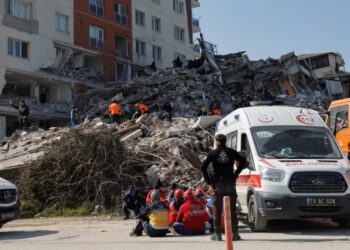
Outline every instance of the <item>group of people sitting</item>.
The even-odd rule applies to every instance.
[[[206,233],[207,229],[212,232],[214,231],[212,218],[213,208],[211,201],[206,199],[206,195],[203,189],[197,188],[194,192],[190,189],[180,188],[177,187],[171,190],[167,198],[164,188],[160,187],[152,190],[147,194],[146,201],[146,205],[141,208],[140,207],[142,203],[134,187],[131,187],[130,189],[124,197],[124,203],[123,210],[125,215],[124,219],[128,219],[130,213],[127,209],[132,209],[135,213],[137,220],[136,226],[129,235],[132,236],[142,236],[144,231],[149,237],[162,237],[172,231],[173,231],[181,235],[202,235]],[[210,189],[208,189],[208,196],[214,192]],[[137,198],[131,199],[131,194]]]

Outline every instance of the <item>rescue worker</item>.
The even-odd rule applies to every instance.
[[[182,68],[183,64],[183,62],[181,60],[180,56],[178,56],[173,60],[172,64],[173,62],[173,67],[176,68]]]
[[[113,102],[109,107],[109,114],[111,121],[111,123],[117,123],[117,125],[120,121],[120,120],[122,113],[121,107],[117,100],[113,100]]]
[[[171,188],[167,198],[169,202],[170,203],[171,203],[174,201],[175,195],[176,190],[180,187],[175,183],[171,185]]]
[[[154,190],[158,190],[160,194],[160,199],[163,204],[169,206],[169,202],[166,197],[166,191],[164,190],[162,182],[159,179],[156,185],[155,185],[153,189],[149,191],[146,197],[146,204],[150,204],[151,202],[151,195]]]
[[[184,200],[184,204],[180,207],[178,215],[176,222],[173,226],[175,232],[181,235],[200,235],[205,234],[206,230],[206,223],[209,219],[205,206],[200,202],[196,200],[192,191],[188,190],[183,194]]]
[[[79,117],[78,110],[76,106],[73,106],[70,113],[71,121],[71,126],[73,127],[79,125]]]
[[[160,194],[158,190],[153,190],[151,196],[151,204],[147,205],[144,209],[141,210],[137,218],[138,218],[137,224],[130,234],[130,236],[142,236],[142,232],[145,231],[146,234],[151,237],[161,237],[165,236],[168,232],[169,228],[169,220],[168,218],[169,208],[160,201]]]
[[[214,108],[213,110],[212,108],[211,115],[216,116],[221,116],[221,114],[222,114],[220,109],[218,108]]]
[[[124,219],[125,220],[129,219],[130,213],[129,209],[130,211],[131,209],[134,213],[136,217],[137,217],[143,204],[142,200],[138,192],[134,186],[131,186],[123,198],[123,212],[125,216]]]
[[[207,202],[207,199],[206,201],[204,190],[201,188],[197,188],[195,191],[195,198],[205,206],[206,206]]]
[[[184,201],[183,198],[183,192],[181,189],[177,189],[174,194],[174,200],[171,202],[169,210],[169,226],[172,226],[176,221],[178,216],[178,212],[180,208]]]
[[[199,116],[206,116],[208,113],[206,107],[203,105],[202,105],[199,110],[198,115]]]
[[[217,116],[221,116],[221,102],[215,97],[212,101],[210,105],[211,115]]]
[[[136,121],[136,119],[137,119],[143,115],[149,113],[149,108],[145,103],[141,102],[136,104],[135,103],[135,108],[138,110],[133,114],[132,119],[132,121]]]
[[[25,130],[27,130],[28,124],[28,117],[30,113],[30,109],[29,108],[26,104],[24,100],[20,100],[20,102],[19,106],[15,105],[12,101],[10,101],[10,105],[16,109],[18,110],[19,114],[18,119],[20,127],[20,129]]]
[[[237,195],[235,187],[236,183],[235,181],[243,169],[246,167],[247,163],[246,159],[233,149],[226,147],[226,135],[218,134],[215,138],[217,148],[209,153],[201,167],[203,175],[208,185],[212,185],[214,189],[213,202],[215,207],[214,218],[214,224],[215,232],[211,239],[215,241],[221,241],[221,221],[223,201],[223,196],[229,196],[231,203],[231,216],[232,222],[233,240],[240,240],[238,229],[238,222],[236,210],[236,203]],[[211,178],[208,173],[208,166],[213,163],[214,174]],[[234,172],[234,165],[236,161],[238,164],[237,168]]]
[[[173,114],[173,110],[172,105],[168,102],[166,102],[165,104],[164,102],[163,109],[165,112],[167,116],[167,120],[170,122],[172,122]]]

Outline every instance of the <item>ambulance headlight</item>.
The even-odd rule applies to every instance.
[[[284,180],[285,176],[285,172],[281,170],[278,170],[270,168],[262,167],[261,172],[261,174],[262,180],[274,182],[281,182]]]

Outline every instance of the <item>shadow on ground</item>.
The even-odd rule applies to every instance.
[[[11,240],[20,240],[33,238],[38,237],[46,236],[56,234],[58,233],[58,231],[50,230],[37,230],[33,231],[13,231],[1,232],[0,230],[0,241]]]

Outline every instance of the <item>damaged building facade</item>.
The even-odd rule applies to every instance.
[[[157,68],[165,69],[173,66],[172,62],[178,55],[184,64],[187,59],[192,59],[199,56],[199,52],[194,50],[193,41],[193,34],[201,31],[198,19],[193,16],[193,9],[201,6],[198,0],[170,0],[166,1],[156,0],[152,1],[136,0],[132,0],[133,24],[133,56],[134,64],[140,68],[151,64],[155,60]]]

